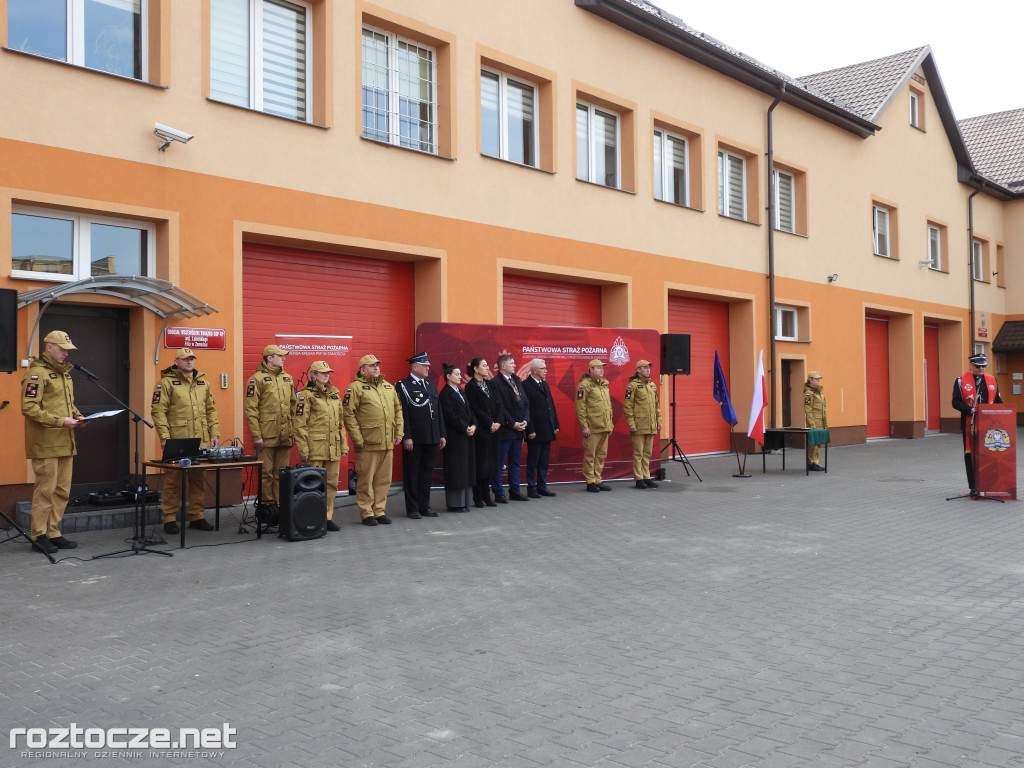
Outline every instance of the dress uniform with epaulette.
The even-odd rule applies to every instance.
[[[588,363],[588,372],[580,376],[575,402],[577,418],[583,432],[583,472],[588,492],[611,491],[612,487],[603,482],[602,477],[607,452],[608,440],[613,427],[613,418],[609,382],[603,375],[605,362],[595,359]]]
[[[407,516],[414,519],[425,516],[436,517],[430,506],[430,488],[438,447],[444,448],[446,437],[446,426],[442,417],[436,386],[427,377],[430,363],[426,353],[420,353],[406,360],[410,365],[410,375],[400,380],[396,385],[403,416],[403,487]]]
[[[248,427],[258,454],[263,463],[261,492],[262,500],[279,503],[279,474],[281,469],[288,466],[291,447],[295,441],[292,420],[296,405],[296,396],[293,378],[283,369],[283,359],[289,352],[276,345],[267,345],[263,351],[263,361],[257,371],[250,376],[245,385],[245,414]],[[273,365],[270,358],[276,358],[282,365]]]
[[[636,365],[637,371],[628,381],[623,400],[623,414],[629,428],[632,447],[634,480],[638,489],[657,488],[658,484],[651,478],[650,465],[655,437],[661,430],[661,415],[659,394],[656,382],[650,376],[651,363],[646,360],[639,360]]]
[[[208,381],[202,372],[194,370],[195,353],[187,348],[177,350],[174,365],[162,370],[162,377],[154,389],[151,407],[152,418],[162,445],[167,439],[200,438],[200,449],[217,445],[219,438],[219,424],[216,407]],[[165,533],[178,533],[178,527],[175,521],[181,502],[182,471],[172,470],[164,473],[161,507]],[[213,530],[213,526],[205,520],[205,471],[201,469],[188,470],[188,480],[190,529]]]
[[[35,478],[32,499],[30,534],[36,548],[49,554],[61,549],[74,548],[77,544],[64,538],[59,529],[69,497],[74,457],[78,451],[74,428],[79,426],[82,415],[75,405],[70,363],[66,362],[68,351],[77,349],[64,331],[53,331],[44,338],[44,353],[32,360],[22,382],[22,412],[25,418],[25,439],[26,457],[30,459]],[[79,423],[69,426],[68,418]]]
[[[326,509],[327,531],[340,531],[339,526],[332,520],[335,500],[338,493],[341,458],[347,455],[348,448],[343,420],[342,400],[339,389],[329,381],[329,374],[334,372],[326,361],[316,361],[310,366],[311,379],[297,395],[294,416],[295,439],[301,459],[312,466],[326,468]]]
[[[386,524],[391,522],[385,513],[388,490],[391,483],[394,447],[401,439],[403,432],[403,419],[401,406],[395,388],[379,374],[379,359],[371,354],[360,358],[359,374],[345,390],[342,400],[345,426],[353,443],[357,476],[357,503],[363,523],[367,525]]]

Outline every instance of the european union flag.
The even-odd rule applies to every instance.
[[[735,426],[739,422],[732,406],[728,390],[720,363],[717,349],[715,355],[714,386],[714,390],[713,395],[715,400],[721,404],[721,413],[724,420],[731,426]]]

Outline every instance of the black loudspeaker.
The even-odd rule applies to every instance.
[[[292,541],[307,540],[324,536],[326,532],[326,472],[324,468],[305,466],[280,470],[280,505],[279,536]]]
[[[690,375],[690,334],[661,334],[661,373],[666,375],[673,374]]]
[[[17,370],[16,342],[17,338],[17,291],[13,289],[0,289],[0,372],[12,373]]]

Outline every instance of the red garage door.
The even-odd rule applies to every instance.
[[[382,372],[392,383],[408,374],[408,367],[404,360],[414,353],[414,293],[413,266],[408,263],[257,244],[245,244],[243,263],[243,320],[244,368],[247,376],[262,363],[262,349],[269,343],[281,343],[283,338],[352,336],[339,342],[349,347],[345,357],[323,355],[337,371],[331,381],[343,391],[357,370],[359,357],[372,352],[383,361]],[[288,366],[300,388],[307,379],[305,370]],[[396,471],[400,474],[400,462],[395,462]],[[293,450],[293,464],[298,459]],[[245,442],[249,445],[248,429]]]
[[[668,333],[689,333],[691,348],[691,375],[676,377],[676,438],[685,453],[695,454],[730,450],[730,428],[722,418],[719,404],[713,399],[714,357],[717,349],[726,380],[731,392],[733,388],[729,376],[729,309],[727,303],[686,297],[670,296],[668,307]],[[671,400],[672,377],[665,377],[663,400]],[[747,410],[735,403],[734,408],[742,420]]]
[[[940,430],[941,395],[939,377],[939,329],[935,326],[924,326],[925,344],[925,374],[926,396],[926,429],[936,431]]]
[[[889,368],[888,321],[883,317],[867,316],[865,324],[867,423],[866,430],[866,438],[890,437],[889,383]]]
[[[503,282],[503,325],[536,325],[559,326],[602,327],[601,286],[541,279],[526,276],[505,274]]]

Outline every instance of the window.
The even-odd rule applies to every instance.
[[[533,167],[538,166],[538,123],[536,118],[537,88],[532,84],[512,77],[500,72],[481,69],[481,152],[486,155]]]
[[[152,275],[155,249],[155,229],[152,224],[19,206],[14,209],[12,217],[12,276],[33,279],[48,278],[67,281],[110,275]]]
[[[972,275],[974,280],[988,282],[988,242],[983,240],[976,239],[972,241],[972,265]]]
[[[775,199],[774,210],[775,218],[774,225],[777,230],[792,233],[796,233],[796,206],[795,197],[796,187],[794,175],[774,168],[774,191]]]
[[[996,283],[998,287],[1006,288],[1006,285],[1004,273],[1005,265],[1004,246],[1001,244],[996,244],[996,259],[995,268],[993,271],[993,276],[996,277]]]
[[[617,189],[621,188],[620,179],[619,135],[619,120],[617,114],[579,101],[576,108],[577,179],[587,181]]]
[[[689,206],[688,157],[688,141],[683,137],[661,130],[655,130],[653,147],[654,165],[655,199],[684,206]]]
[[[941,271],[945,269],[943,258],[943,254],[946,249],[946,240],[947,236],[946,227],[935,223],[929,223],[927,230],[927,258],[922,263],[933,270]]]
[[[434,49],[380,29],[364,27],[362,34],[362,115],[363,137],[429,153],[437,153],[437,104],[436,55]]]
[[[895,208],[876,202],[873,206],[873,246],[875,255],[893,259],[897,257],[895,246]]]
[[[746,159],[742,157],[720,149],[718,153],[719,175],[719,214],[725,216],[738,219],[746,219]]]
[[[799,340],[799,322],[798,311],[796,307],[776,306],[775,311],[775,322],[776,326],[775,331],[777,340],[790,340],[794,341]]]
[[[312,24],[310,8],[307,4],[280,0],[211,0],[210,33],[210,98],[248,108],[301,121],[309,121],[310,57],[307,41],[311,40]]]
[[[914,91],[910,91],[909,98],[909,117],[910,125],[914,127],[920,127],[920,99],[918,94]]]
[[[147,77],[147,3],[137,0],[7,0],[8,18],[8,44],[10,48],[52,59],[131,78],[143,80]]]

